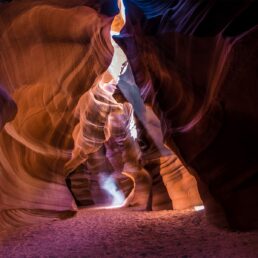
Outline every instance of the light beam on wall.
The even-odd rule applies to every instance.
[[[194,210],[196,211],[200,211],[205,209],[206,208],[202,205],[198,205],[200,206],[194,206]]]

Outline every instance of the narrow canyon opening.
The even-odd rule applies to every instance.
[[[258,129],[256,105],[257,95],[257,62],[258,4],[252,0],[234,2],[181,0],[150,1],[132,0],[72,0],[2,0],[0,4],[0,257],[33,257],[37,256],[76,257],[258,257],[257,235],[258,221],[258,166],[257,157]]]
[[[132,70],[125,54],[115,40],[120,37],[120,32],[126,22],[126,16],[123,2],[118,2],[120,12],[115,17],[111,25],[110,40],[114,50],[112,60],[108,68],[96,81],[95,85],[83,95],[78,104],[80,123],[80,128],[77,133],[72,158],[69,162],[70,168],[66,181],[69,188],[79,207],[94,206],[91,208],[137,207],[143,210],[153,210],[172,209],[181,210],[189,208],[194,208],[198,210],[204,208],[198,192],[196,181],[172,149],[166,145],[161,126],[161,122],[150,103],[143,101],[148,97],[142,95],[135,81]],[[76,153],[86,156],[85,160],[77,160]],[[105,134],[99,134],[101,130]]]

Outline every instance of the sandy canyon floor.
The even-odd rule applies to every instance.
[[[221,230],[209,225],[206,221],[204,211],[195,212],[190,210],[180,211],[165,211],[143,212],[137,211],[130,209],[111,209],[93,210],[81,209],[76,216],[70,219],[59,221],[53,221],[42,224],[11,230],[5,233],[0,236],[0,257],[105,257],[180,257],[184,258],[193,257],[223,257],[228,258],[233,257],[242,258],[246,257],[250,258],[254,257],[258,257],[258,232],[232,232]]]

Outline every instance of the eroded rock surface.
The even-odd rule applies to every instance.
[[[207,213],[214,223],[221,224],[223,220],[232,227],[244,229],[258,227],[258,203],[256,198],[258,189],[257,137],[258,119],[256,110],[257,94],[257,47],[258,41],[257,12],[258,6],[256,1],[242,1],[234,2],[181,0],[177,1],[151,1],[125,0],[127,15],[127,23],[121,34],[115,38],[125,52],[131,65],[142,94],[146,101],[152,103],[157,113],[162,118],[163,128],[168,144],[183,160],[197,178],[202,197],[207,208]]]
[[[138,118],[142,132],[147,138],[142,149],[143,165],[151,177],[153,192],[153,205],[154,209],[171,208],[171,198],[175,209],[191,207],[201,202],[196,186],[195,175],[210,221],[221,226],[227,225],[239,229],[248,229],[258,227],[258,190],[257,169],[258,119],[256,110],[257,94],[257,33],[257,2],[253,0],[233,2],[184,0],[174,1],[151,1],[125,0],[127,19],[120,35],[115,38],[126,54],[135,78],[134,93],[139,86],[142,99],[133,94],[130,101]],[[110,39],[111,24],[118,10],[115,1],[95,1],[87,0],[63,1],[53,0],[35,1],[29,0],[0,3],[0,176],[0,229],[50,217],[67,217],[73,215],[78,208],[65,182],[65,177],[87,161],[91,172],[95,169],[96,175],[107,167],[105,154],[100,147],[105,141],[104,124],[98,132],[90,129],[96,127],[94,120],[101,116],[105,124],[106,117],[95,107],[89,106],[87,91],[94,88],[111,62],[113,51]],[[93,199],[102,201],[105,197],[99,190],[99,185],[93,192],[95,196],[90,195],[87,184],[85,196],[80,199],[89,204]],[[118,32],[124,23],[119,15],[113,25],[113,30]],[[119,184],[128,193],[132,182],[124,179]],[[92,109],[91,120],[83,121],[83,115]],[[93,133],[93,144],[90,149],[86,139]],[[163,134],[167,142],[164,146]],[[98,145],[98,135],[102,142]],[[144,110],[149,108],[147,115]]]
[[[0,4],[0,74],[1,128],[6,121],[13,120],[4,126],[0,134],[0,199],[1,229],[10,224],[17,225],[26,221],[26,214],[53,216],[65,216],[65,211],[75,211],[77,207],[65,183],[65,175],[64,166],[71,156],[74,145],[72,135],[78,119],[74,114],[75,108],[83,94],[91,87],[94,82],[107,68],[111,61],[113,49],[110,42],[110,29],[113,18],[117,11],[111,1],[31,1],[14,1],[10,3]],[[28,223],[33,222],[32,218],[27,218]],[[17,112],[15,117],[15,102],[17,107]]]

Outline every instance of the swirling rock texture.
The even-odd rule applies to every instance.
[[[186,168],[177,156],[169,147],[164,145],[164,137],[161,128],[161,123],[159,119],[148,102],[144,103],[139,90],[135,82],[133,73],[129,64],[124,72],[119,76],[118,87],[128,101],[133,105],[135,116],[137,122],[138,140],[142,153],[141,158],[143,167],[148,171],[152,179],[152,194],[153,198],[152,205],[152,209],[156,210],[163,209],[171,209],[171,198],[172,200],[174,209],[179,209],[188,208],[202,204],[196,185],[196,181],[193,176],[191,176]],[[145,97],[148,97],[149,87],[147,83],[144,90],[143,90]]]
[[[127,22],[120,35],[116,37],[116,42],[122,47],[128,58],[135,76],[136,81],[146,102],[152,103],[157,113],[162,118],[163,128],[167,143],[179,156],[197,179],[208,217],[213,223],[239,229],[258,228],[258,175],[257,150],[258,136],[257,132],[258,124],[258,117],[256,109],[258,93],[257,88],[257,64],[258,37],[257,16],[258,6],[257,1],[224,1],[208,0],[198,1],[190,0],[160,1],[124,0],[126,8]]]
[[[191,208],[195,206],[202,205],[202,201],[198,192],[196,180],[189,172],[178,157],[168,146],[164,145],[164,140],[161,128],[161,124],[159,119],[155,114],[152,108],[148,105],[145,105],[145,111],[144,126],[139,124],[139,137],[142,155],[142,161],[144,168],[148,171],[152,178],[152,183],[153,201],[152,206],[153,210],[168,209],[182,209]]]
[[[91,87],[94,82],[108,67],[112,59],[113,49],[109,39],[111,23],[117,12],[117,6],[111,1],[58,1],[54,0],[40,1],[26,0],[0,4],[0,83],[1,87],[0,94],[0,128],[7,122],[13,120],[4,126],[0,134],[0,211],[1,229],[9,225],[18,225],[25,222],[30,223],[45,216],[52,217],[64,217],[72,214],[77,208],[71,195],[65,183],[65,176],[64,166],[71,157],[74,142],[72,136],[78,120],[74,114],[75,108],[83,94]]]
[[[140,124],[144,168],[151,175],[154,209],[171,208],[171,200],[175,209],[187,208],[201,203],[194,178],[187,170],[195,176],[210,221],[219,225],[240,229],[258,228],[258,202],[256,197],[258,189],[256,148],[258,141],[256,130],[258,126],[255,108],[257,93],[256,87],[257,81],[257,1],[236,1],[197,0],[158,1],[124,0],[127,16],[126,23],[116,41],[123,49],[131,65],[137,86],[145,103],[138,107],[135,98],[131,101]],[[92,150],[81,151],[87,144],[87,138],[92,132],[90,123],[84,124],[84,112],[100,111],[97,115],[91,114],[94,125],[102,111],[89,106],[87,90],[94,88],[111,62],[113,49],[110,39],[111,24],[118,11],[116,1],[106,0],[93,1],[89,0],[35,0],[17,0],[10,3],[0,3],[0,171],[0,230],[10,225],[18,225],[55,217],[63,218],[73,215],[77,209],[75,201],[65,182],[66,175],[75,171],[71,177],[85,183],[85,191],[79,199],[86,205],[96,202],[109,202],[109,197],[101,192],[98,175],[102,170],[111,173],[105,151],[102,146],[106,137],[102,124],[98,132],[102,142],[93,142]],[[117,183],[126,195],[130,192],[132,181],[124,177]],[[89,175],[95,171],[97,176],[92,179],[96,185],[95,190],[89,191]],[[120,15],[113,24],[113,30],[119,31],[123,24]],[[147,110],[145,116],[141,118],[138,108]],[[77,188],[72,180],[71,190]],[[164,134],[167,147],[162,143]]]

